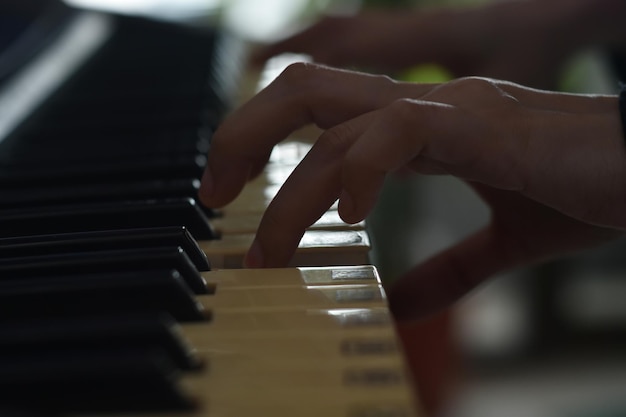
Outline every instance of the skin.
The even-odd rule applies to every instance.
[[[519,0],[492,3],[477,7],[443,7],[409,10],[368,10],[353,16],[327,16],[301,31],[276,43],[259,48],[252,61],[260,65],[270,57],[286,52],[310,54],[313,61],[339,67],[359,68],[392,74],[420,64],[437,64],[443,66],[455,77],[476,75],[513,81],[528,86],[545,89],[556,89],[562,69],[576,53],[585,48],[601,45],[625,44],[622,16],[626,13],[626,3],[620,0]]]
[[[269,86],[228,117],[215,134],[199,198],[209,207],[220,207],[233,200],[246,183],[262,169],[273,146],[304,125],[315,124],[325,131],[283,186],[266,211],[245,262],[248,267],[284,267],[293,254],[306,228],[312,224],[339,198],[339,213],[347,223],[358,222],[366,217],[376,201],[386,175],[401,170],[428,175],[453,175],[468,182],[492,209],[491,222],[469,238],[417,266],[388,290],[391,308],[399,320],[421,317],[450,305],[496,272],[587,248],[621,236],[626,225],[626,155],[616,96],[557,94],[486,78],[464,78],[443,84],[413,84],[397,82],[389,78],[309,64],[293,64]]]

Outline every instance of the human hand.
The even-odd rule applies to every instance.
[[[493,2],[477,7],[446,7],[411,10],[382,10],[366,11],[354,16],[327,16],[303,31],[276,43],[259,49],[253,56],[253,63],[260,64],[275,55],[287,52],[303,53],[311,56],[313,61],[333,66],[364,69],[394,74],[419,64],[437,64],[447,69],[454,77],[481,76],[511,81],[536,88],[556,89],[563,67],[575,53],[590,45],[626,42],[620,17],[626,10],[626,4],[619,0],[554,0],[548,3],[542,0],[528,0],[512,2]]]
[[[306,228],[312,224],[339,198],[339,213],[347,223],[363,220],[374,205],[386,174],[406,168],[420,174],[450,174],[470,183],[492,209],[492,222],[484,229],[453,248],[429,260],[404,279],[389,293],[391,305],[399,317],[416,317],[449,304],[498,271],[594,245],[620,235],[626,224],[624,191],[626,187],[626,159],[616,97],[557,94],[526,88],[511,83],[479,78],[461,79],[438,85],[400,83],[385,77],[332,69],[311,64],[292,65],[268,87],[227,118],[215,134],[200,192],[201,200],[210,207],[225,206],[264,165],[273,146],[301,126],[313,123],[325,130],[267,208],[245,262],[251,267],[284,267],[290,260]]]
[[[302,31],[275,43],[260,47],[252,54],[252,63],[260,66],[274,56],[290,52],[308,54],[313,61],[339,67],[357,67],[388,71],[397,71],[419,62],[419,58],[406,53],[413,48],[415,43],[411,36],[421,24],[422,14],[395,10],[366,11],[354,16],[326,16]],[[429,19],[423,19],[426,24]]]

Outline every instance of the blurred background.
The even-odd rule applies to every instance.
[[[427,362],[431,354],[448,363],[444,368],[445,404],[438,414],[451,417],[626,417],[626,242],[618,241],[608,246],[536,267],[512,271],[497,277],[445,313],[445,319],[434,327],[446,334],[442,339],[447,346],[429,346],[442,351],[419,351]],[[484,225],[490,215],[485,206],[462,182],[446,177],[393,177],[388,179],[381,201],[368,222],[374,245],[374,261],[387,285],[414,265]],[[112,0],[66,0],[71,5],[186,22],[193,24],[220,24],[253,44],[271,42],[297,30],[327,12],[350,14],[369,7],[432,7],[445,4],[476,4],[490,0]],[[591,93],[615,93],[617,82],[603,50],[587,50],[575,57],[563,73],[560,88],[564,91]],[[401,77],[420,82],[447,80],[446,72],[435,66],[416,67]],[[427,345],[428,330],[414,343]]]

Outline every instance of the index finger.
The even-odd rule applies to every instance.
[[[204,173],[200,190],[200,200],[209,207],[220,207],[228,203],[238,195],[254,169],[264,162],[274,146],[298,128],[311,123],[325,129],[385,105],[401,97],[419,97],[432,89],[433,85],[399,83],[385,76],[366,74],[331,68],[313,64],[297,63],[290,66],[265,89],[225,119],[213,137],[207,167]]]

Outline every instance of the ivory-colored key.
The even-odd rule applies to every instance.
[[[211,219],[211,223],[215,229],[221,236],[231,234],[238,234],[253,233],[258,229],[263,213],[243,213],[236,215],[225,216]],[[365,230],[365,224],[363,221],[353,224],[345,223],[340,217],[338,211],[334,210],[330,210],[323,214],[320,219],[309,228],[309,230]]]
[[[210,371],[205,374],[190,375],[187,380],[191,393],[206,393],[208,399],[197,415],[207,412],[209,416],[319,416],[353,417],[356,410],[393,408],[397,412],[402,409],[402,414],[390,415],[416,416],[401,361],[373,361],[371,366],[342,366],[341,361],[324,366],[324,357],[303,357],[302,361],[286,367],[280,355],[260,349],[255,352],[244,352],[232,351],[209,354]]]
[[[267,165],[261,174],[247,183],[246,187],[257,186],[279,185],[284,183],[292,172],[296,167],[298,163],[286,163],[276,164],[277,163]]]
[[[203,274],[204,279],[211,285],[215,285],[221,290],[227,288],[243,288],[260,287],[264,288],[281,287],[295,287],[322,285],[326,286],[337,285],[380,284],[381,280],[375,267],[371,265],[355,265],[353,266],[313,267],[258,269],[248,269],[244,271],[240,269],[211,271]]]
[[[390,335],[394,334],[392,319],[387,308],[382,306],[347,308],[300,308],[291,306],[283,309],[267,309],[258,311],[246,310],[216,311],[212,312],[210,324],[212,334],[246,335],[272,333],[277,335],[301,332],[305,334],[314,333],[322,333],[328,336],[334,335]],[[207,322],[199,323],[185,323],[185,328],[192,328],[196,325],[203,329]]]
[[[182,331],[208,365],[208,371],[186,377],[189,390],[195,396],[202,395],[208,401],[201,401],[199,410],[188,415],[246,416],[253,412],[255,416],[319,415],[345,417],[362,416],[419,416],[411,395],[411,382],[406,373],[403,358],[385,307],[377,307],[370,309],[298,309],[287,312],[264,311],[250,312],[216,312],[213,323],[182,325]]]
[[[292,266],[358,265],[369,264],[369,252],[371,248],[368,235],[365,231],[354,230],[344,231],[326,231],[312,230],[305,233],[290,264]],[[214,269],[242,268],[245,255],[254,240],[254,234],[234,234],[232,235],[224,235],[221,239],[200,241],[199,246],[206,254],[211,264]]]
[[[282,142],[274,147],[270,156],[269,163],[272,164],[297,164],[304,158],[313,145],[309,142],[303,141],[296,139],[289,139],[289,140]],[[297,134],[292,136],[297,137]]]
[[[208,310],[224,312],[250,310],[318,308],[333,308],[386,307],[386,296],[374,266],[356,267],[299,268],[279,269],[220,270],[206,273],[203,276],[209,285],[214,286],[216,290],[214,294],[197,296],[197,300]]]
[[[252,184],[245,187],[237,197],[230,203],[218,210],[225,216],[235,216],[248,213],[263,213],[269,205],[280,188],[281,184],[261,185]],[[336,201],[328,210],[338,210],[338,204]]]
[[[291,307],[295,308],[299,307],[304,308],[310,307],[329,308],[341,306],[348,308],[367,306],[386,306],[386,299],[381,285],[361,285],[286,287],[263,288],[263,287],[218,289],[219,296],[198,296],[197,298],[207,309],[220,311],[241,310],[283,309]]]

